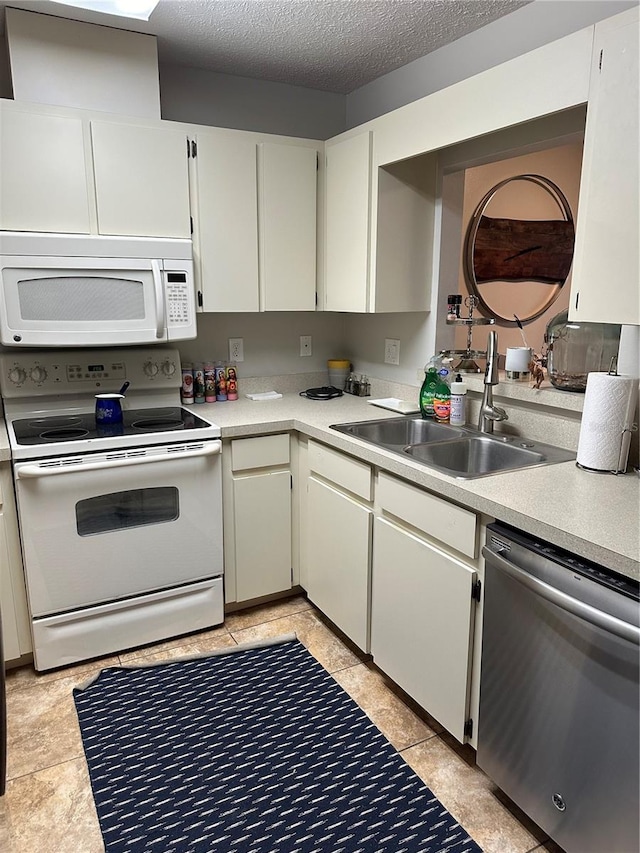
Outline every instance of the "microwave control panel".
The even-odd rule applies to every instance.
[[[168,325],[172,326],[184,324],[188,324],[191,322],[190,311],[190,303],[187,277],[185,273],[177,272],[170,272],[166,274],[166,282],[165,286],[168,320]]]

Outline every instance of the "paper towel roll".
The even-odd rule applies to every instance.
[[[594,470],[618,472],[626,470],[632,424],[638,395],[638,380],[631,376],[602,373],[588,373],[587,382],[577,455],[577,461],[580,466]]]

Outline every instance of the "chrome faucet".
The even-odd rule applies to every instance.
[[[484,380],[484,390],[480,410],[478,428],[482,433],[494,433],[494,422],[508,420],[508,415],[504,410],[493,403],[493,386],[498,384],[499,380],[498,365],[497,334],[494,330],[489,332],[487,344],[487,356]]]

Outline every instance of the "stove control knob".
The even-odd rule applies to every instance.
[[[174,362],[168,360],[162,363],[162,371],[165,376],[169,377],[173,376],[176,372],[176,366]]]
[[[157,375],[159,369],[157,363],[149,361],[145,363],[143,368],[145,375],[149,377],[153,377]]]
[[[23,368],[19,366],[15,366],[10,370],[8,375],[11,382],[16,385],[21,385],[26,379],[26,372]]]
[[[46,380],[47,376],[46,370],[42,367],[38,365],[31,369],[30,373],[30,377],[32,381],[38,384],[42,383]]]

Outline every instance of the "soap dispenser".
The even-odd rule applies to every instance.
[[[461,375],[457,374],[455,380],[451,383],[450,412],[450,424],[457,426],[464,426],[466,422],[466,401],[467,387]]]

